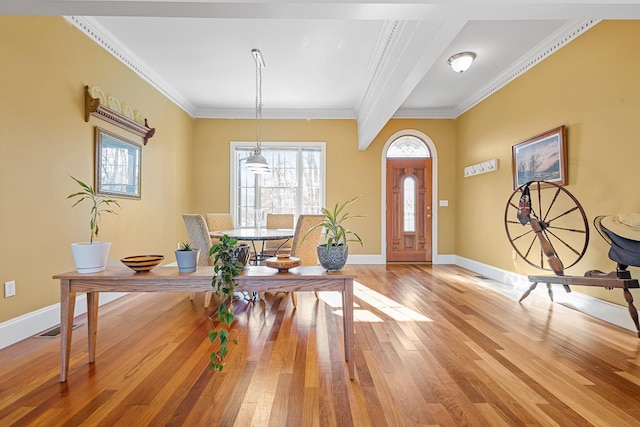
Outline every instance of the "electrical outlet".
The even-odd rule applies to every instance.
[[[517,260],[517,252],[516,250],[512,250],[512,258],[513,260]]]
[[[8,281],[10,282],[5,282],[4,287],[5,285],[5,298],[11,297],[16,295],[16,285],[15,281]]]

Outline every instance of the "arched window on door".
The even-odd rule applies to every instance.
[[[425,143],[420,139],[414,136],[409,135],[405,136],[402,136],[393,141],[389,147],[386,154],[387,158],[408,157],[431,157],[431,153]]]

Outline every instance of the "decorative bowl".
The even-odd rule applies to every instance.
[[[301,261],[300,258],[287,256],[278,256],[276,257],[271,257],[266,260],[266,264],[268,267],[277,268],[281,272],[286,272],[290,269],[301,265]]]
[[[151,270],[155,267],[164,259],[164,255],[139,255],[135,256],[131,256],[127,257],[121,259],[121,262],[130,268],[137,272],[147,272]]]

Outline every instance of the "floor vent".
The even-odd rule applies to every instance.
[[[60,336],[60,325],[57,325],[34,336],[36,338],[54,338]],[[78,327],[79,326],[78,324],[74,324],[72,328],[74,329]]]

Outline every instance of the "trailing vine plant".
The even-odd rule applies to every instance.
[[[212,246],[209,256],[214,256],[214,275],[212,279],[212,286],[220,301],[218,308],[209,318],[213,328],[208,335],[214,346],[218,343],[218,349],[210,354],[210,368],[219,372],[223,370],[224,358],[228,351],[229,335],[234,318],[233,296],[236,285],[235,277],[241,273],[244,267],[242,262],[238,261],[236,251],[237,240],[231,238],[227,235],[223,235],[218,242]],[[219,321],[217,330],[214,320],[216,316]],[[237,345],[238,340],[234,339],[230,341]]]

